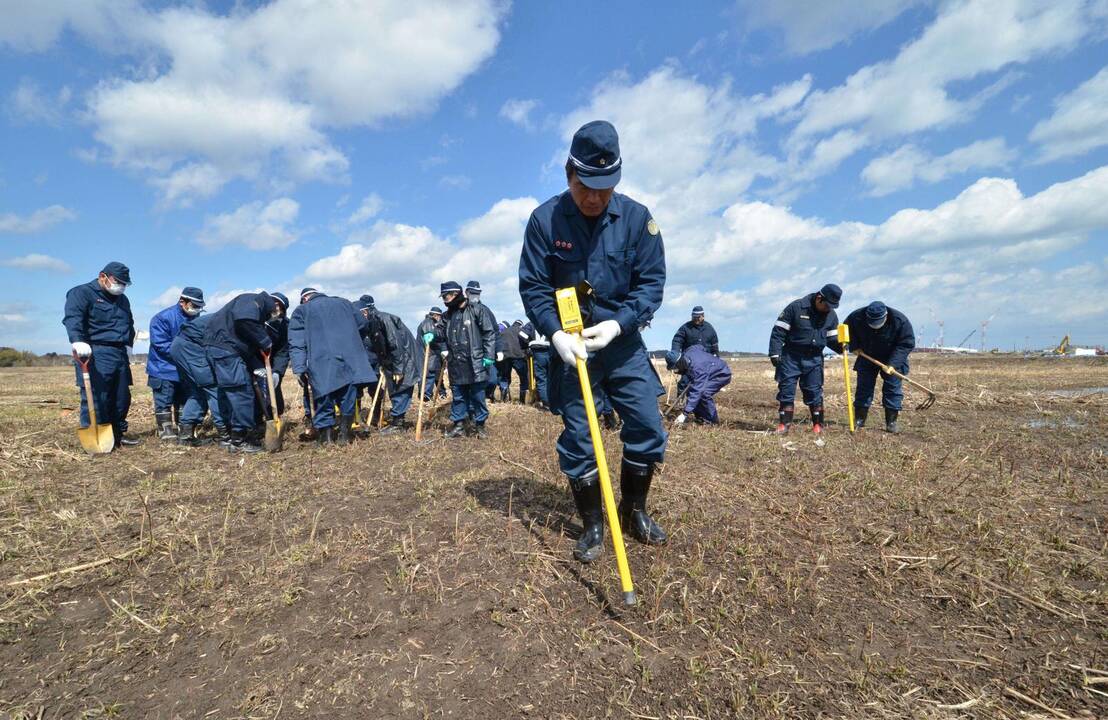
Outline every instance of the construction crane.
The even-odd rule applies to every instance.
[[[961,342],[959,342],[956,348],[964,348],[967,341],[971,338],[973,334],[977,332],[977,328],[975,328],[969,332]]]
[[[980,327],[981,329],[981,344],[980,348],[982,353],[986,352],[985,351],[986,339],[986,330],[989,324],[995,316],[996,314],[995,312],[982,322]]]
[[[929,307],[929,312],[933,321],[939,326],[938,335],[935,347],[942,349],[944,342],[944,321],[940,319],[936,319],[933,309]]]
[[[1059,355],[1063,355],[1067,352],[1070,342],[1070,335],[1066,334],[1059,344],[1054,350],[1053,353]]]

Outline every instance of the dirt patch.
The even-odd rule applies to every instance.
[[[920,357],[912,372],[941,394],[934,409],[901,414],[902,435],[844,431],[840,369],[827,365],[829,429],[820,447],[802,422],[785,442],[765,432],[775,421],[774,389],[763,362],[735,362],[735,381],[720,399],[723,427],[675,430],[650,503],[672,539],[664,549],[628,544],[640,605],[624,608],[611,552],[589,567],[574,563],[569,552],[580,527],[552,450],[560,427],[555,417],[516,405],[493,405],[489,441],[372,437],[349,448],[320,449],[290,441],[282,454],[239,458],[213,446],[189,449],[161,445],[148,434],[143,447],[93,459],[81,454],[72,429],[72,374],[66,369],[0,371],[0,715],[14,718],[615,717],[1022,717],[1048,707],[1073,717],[1108,716],[1108,564],[1105,549],[1107,395],[1052,395],[1051,389],[1108,386],[1108,363]],[[137,377],[133,429],[152,433],[148,392]],[[113,557],[118,560],[28,583],[11,582]],[[611,465],[618,468],[617,435],[608,433]]]

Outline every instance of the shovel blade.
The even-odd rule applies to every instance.
[[[279,452],[282,448],[282,442],[280,422],[277,420],[268,420],[266,424],[264,439],[264,448],[270,452]]]
[[[113,429],[110,424],[99,424],[84,428],[78,428],[77,433],[80,444],[90,454],[109,454],[114,449],[115,441]]]

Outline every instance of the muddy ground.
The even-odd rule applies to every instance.
[[[1108,716],[1108,458],[1108,363],[1103,360],[914,357],[913,375],[943,393],[932,410],[904,412],[900,437],[870,429],[851,437],[844,426],[841,366],[829,362],[827,442],[816,445],[804,423],[785,441],[765,432],[775,420],[773,373],[764,361],[736,362],[734,383],[721,396],[722,428],[689,427],[674,432],[650,504],[672,540],[660,550],[627,543],[640,605],[623,608],[612,553],[587,568],[571,561],[578,521],[552,453],[560,422],[527,406],[494,404],[488,441],[372,437],[351,447],[318,449],[291,440],[281,454],[241,457],[212,448],[182,449],[153,440],[149,393],[137,368],[132,427],[147,436],[143,447],[87,458],[76,443],[72,373],[60,368],[0,370],[0,717],[253,718],[612,718],[827,717],[995,718]],[[609,461],[618,468],[618,436],[608,433]],[[57,571],[107,559],[106,563],[72,572]]]

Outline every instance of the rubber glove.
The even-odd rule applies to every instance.
[[[496,363],[493,359],[487,357],[482,359],[482,363],[485,368],[492,366]]]
[[[571,335],[559,329],[551,338],[551,342],[557,352],[566,365],[575,365],[578,358],[583,360],[587,359],[587,352],[584,343],[577,337]]]
[[[435,336],[433,332],[428,332],[423,334],[422,338],[425,345],[429,345],[433,341]]]
[[[676,424],[680,425],[685,423],[686,419],[686,415],[684,413],[680,413],[675,420],[675,424]]]
[[[595,352],[600,350],[607,346],[613,340],[620,335],[621,329],[618,323],[614,320],[605,320],[594,326],[590,327],[584,329],[581,334],[585,341],[585,349],[589,352]]]
[[[71,346],[74,352],[81,358],[86,358],[91,356],[92,352],[91,346],[87,343],[78,341],[79,342],[73,342]]]
[[[504,353],[502,352],[497,352],[496,355],[496,361],[499,362],[503,362],[504,358]]]

